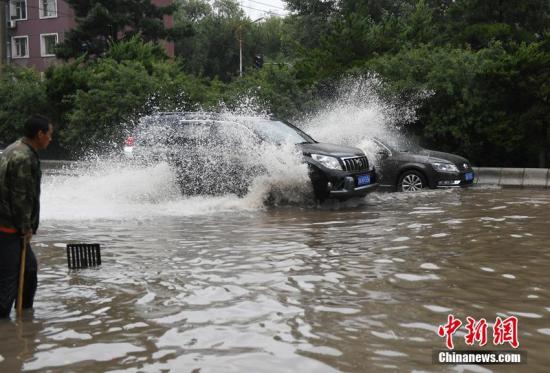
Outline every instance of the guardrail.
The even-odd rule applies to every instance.
[[[474,182],[478,184],[488,184],[504,186],[525,187],[533,187],[548,188],[550,185],[550,169],[542,168],[510,168],[488,167],[474,167],[475,177]]]

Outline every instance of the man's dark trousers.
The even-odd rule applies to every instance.
[[[21,250],[21,244],[22,238],[16,234],[8,234],[0,232],[0,318],[8,318],[17,296],[20,266]],[[32,308],[37,285],[37,260],[29,244],[26,254],[25,273],[23,300],[23,308]]]

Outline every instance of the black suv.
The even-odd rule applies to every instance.
[[[127,139],[124,148],[124,154],[129,158],[145,160],[164,160],[175,167],[178,183],[184,194],[216,194],[235,193],[241,196],[247,193],[253,177],[270,172],[259,158],[264,156],[260,150],[266,146],[273,146],[272,152],[277,152],[279,147],[290,144],[301,153],[302,159],[307,165],[315,196],[320,201],[330,198],[345,199],[352,197],[362,197],[377,188],[375,172],[363,151],[357,148],[317,142],[308,135],[291,124],[280,120],[257,117],[248,117],[228,116],[211,113],[160,113],[142,118],[134,134]]]

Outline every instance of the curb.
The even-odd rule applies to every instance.
[[[487,167],[473,167],[476,177],[474,182],[477,184],[486,185],[488,184],[502,186],[525,187],[531,187],[548,188],[550,185],[550,169],[544,168],[509,168]]]

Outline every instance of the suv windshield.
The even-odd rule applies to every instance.
[[[315,143],[315,140],[294,126],[281,121],[258,118],[252,118],[243,122],[245,125],[256,133],[264,140],[268,142],[280,145],[286,142],[290,142],[295,144],[304,143]]]

